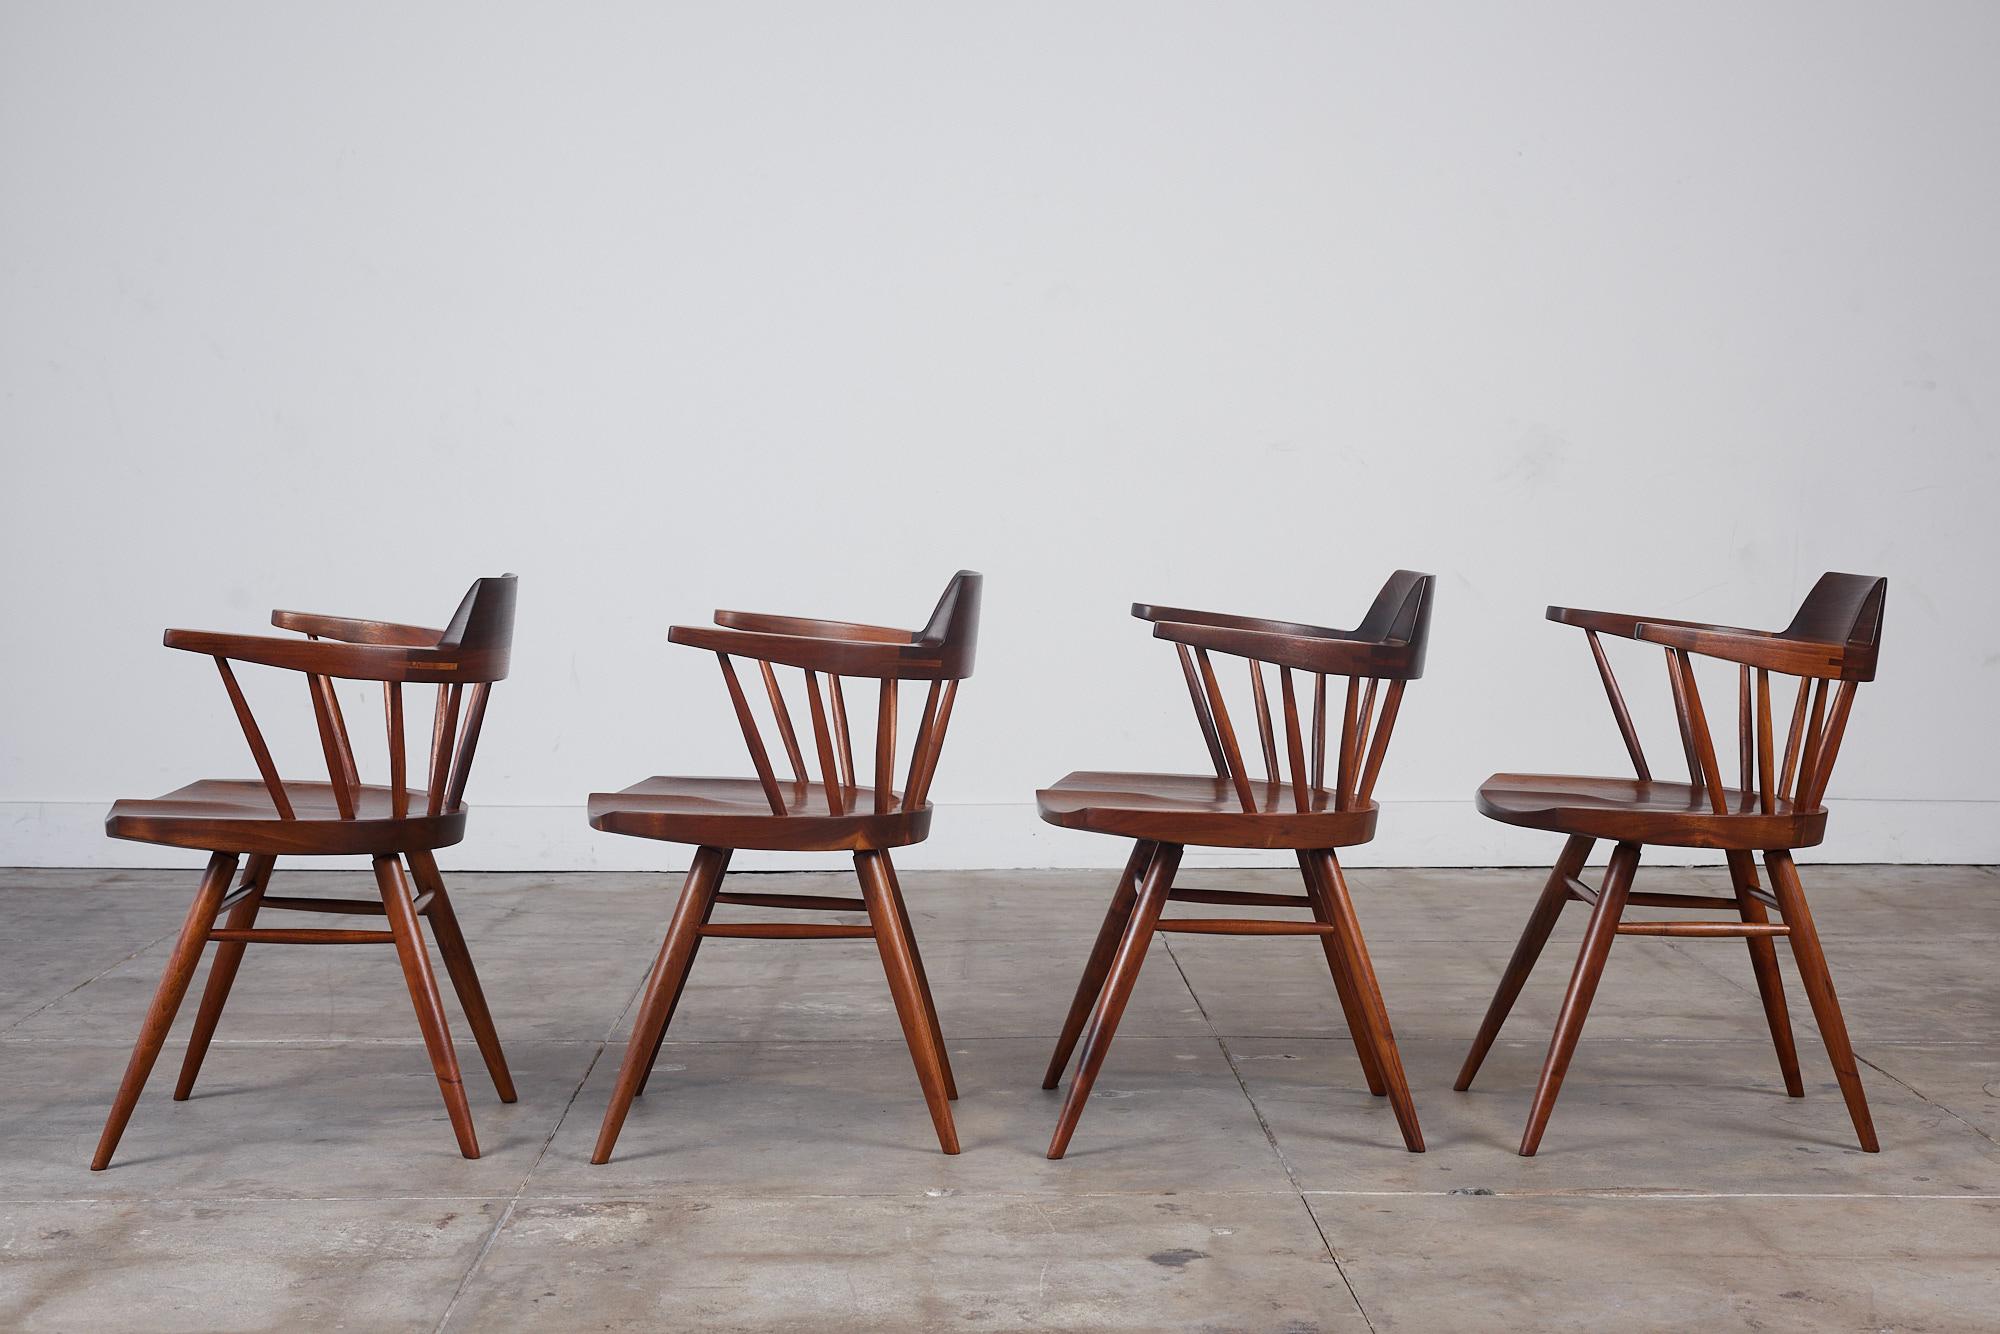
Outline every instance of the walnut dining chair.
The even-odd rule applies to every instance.
[[[463,840],[467,817],[463,799],[492,684],[507,675],[516,600],[515,575],[476,580],[444,630],[279,610],[271,622],[305,639],[167,630],[166,647],[212,656],[260,776],[258,780],[200,780],[156,799],[117,801],[105,821],[109,837],[209,852],[209,862],[161,978],[90,1167],[108,1167],[209,941],[219,942],[173,1097],[189,1098],[248,944],[391,944],[396,948],[426,1047],[460,1150],[467,1159],[480,1156],[471,1115],[419,918],[428,918],[459,1000],[502,1102],[515,1102],[516,1093],[473,963],[433,853]],[[327,782],[282,779],[231,663],[260,664],[305,675],[328,775]],[[278,857],[369,856],[380,901],[268,894]],[[388,785],[362,784],[334,681],[380,681],[384,690]],[[436,702],[422,787],[411,787],[406,748],[404,686],[435,686]],[[265,910],[386,916],[388,930],[259,927],[255,923]]]
[[[1399,570],[1385,583],[1360,625],[1352,631],[1144,604],[1134,604],[1132,615],[1153,623],[1155,637],[1174,643],[1214,775],[1077,771],[1037,794],[1040,814],[1050,824],[1131,839],[1133,847],[1086,965],[1042,1087],[1056,1089],[1080,1038],[1083,1050],[1046,1156],[1059,1160],[1067,1151],[1156,931],[1252,936],[1313,935],[1319,939],[1370,1093],[1388,1097],[1408,1151],[1423,1152],[1423,1139],[1388,1017],[1336,851],[1372,840],[1380,810],[1372,797],[1408,681],[1421,677],[1433,600],[1433,576]],[[1241,849],[1291,849],[1302,873],[1304,895],[1174,887],[1176,873],[1186,845]],[[1263,779],[1250,776],[1210,652],[1245,658],[1263,763]],[[1162,919],[1167,901],[1299,909],[1312,920],[1205,917]],[[1327,762],[1329,676],[1347,678],[1331,772]],[[1276,667],[1281,720],[1266,682],[1265,665]],[[1300,693],[1311,684],[1310,727],[1302,727]]]
[[[924,630],[718,610],[714,626],[672,626],[670,641],[715,653],[756,774],[753,778],[652,777],[621,791],[591,795],[588,820],[602,832],[694,845],[697,850],[642,995],[624,1061],[603,1120],[591,1162],[607,1163],[635,1098],[644,1090],[703,938],[782,940],[873,938],[940,1145],[947,1155],[960,1150],[949,1102],[957,1093],[931,993],[890,851],[925,840],[932,820],[929,798],[959,683],[973,671],[982,576],[961,570],[948,584]],[[863,897],[723,892],[720,887],[735,850],[840,851],[851,854]],[[872,786],[858,770],[842,678],[876,681]],[[825,912],[866,912],[868,925],[803,922],[711,922],[717,904]],[[779,778],[734,661],[756,661],[791,777]],[[900,681],[929,682],[901,788],[896,786]],[[814,781],[775,668],[801,670],[819,779]]]
[[[1618,935],[1675,939],[1744,938],[1788,1096],[1805,1095],[1774,942],[1788,942],[1861,1146],[1872,1153],[1879,1147],[1841,1011],[1792,853],[1821,843],[1828,818],[1823,801],[1859,685],[1875,677],[1887,580],[1829,572],[1820,578],[1784,631],[1774,632],[1551,606],[1547,619],[1583,629],[1636,777],[1496,774],[1478,789],[1478,809],[1490,819],[1567,836],[1455,1083],[1468,1090],[1565,906],[1574,899],[1591,906],[1590,916],[1531,1106],[1519,1153],[1537,1153],[1613,942]],[[1603,634],[1662,646],[1689,781],[1655,779],[1600,638]],[[1730,874],[1732,896],[1634,891],[1641,850],[1647,844],[1722,851]],[[1696,656],[1734,664],[1737,678],[1738,783],[1726,787],[1694,670]],[[1781,758],[1775,748],[1772,674],[1798,678]],[[1724,920],[1626,920],[1629,907],[1722,910]],[[1596,840],[1614,843],[1603,881],[1595,889],[1578,878]],[[1760,885],[1755,864],[1762,855],[1770,888]]]

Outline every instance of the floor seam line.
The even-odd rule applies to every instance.
[[[632,1005],[646,988],[646,979],[653,974],[649,965],[634,985],[630,994],[598,1042],[598,1048],[584,1068],[584,1072],[570,1092],[570,1099],[562,1105],[562,1112],[542,1142],[542,1146],[520,1179],[520,1185],[516,1187],[492,1228],[464,1273],[458,1276],[458,1286],[452,1290],[452,1299],[444,1305],[444,1312],[438,1316],[438,1324],[432,1327],[432,1334],[443,1334],[460,1302],[472,1284],[472,1280],[500,1238],[500,1231],[514,1215],[514,1209],[528,1192],[528,1182],[534,1181],[534,1173],[548,1155],[548,1147],[555,1142],[578,1099],[584,1097],[584,1084],[590,1083],[590,1074],[604,1058],[604,1051],[618,1036],[618,1025],[632,1010]]]
[[[1174,950],[1171,939],[1162,937],[1163,946],[1216,1043],[1293,1191],[1355,1306],[1371,1333],[1375,1327],[1331,1241],[1299,1182],[1296,1173],[1262,1111],[1251,1094],[1234,1055],[1223,1036],[1217,1033],[1205,1007]]]
[[[4,1029],[0,1029],[0,1034],[8,1033],[105,976],[124,964],[133,960],[177,933],[173,930],[161,934],[127,955],[115,961],[47,1002],[33,1011],[20,1017]]]
[[[562,1125],[581,1094],[597,1062],[602,1058],[606,1044],[600,1043],[541,1147],[479,1249],[466,1269],[433,1330],[433,1334],[442,1334],[461,1299],[524,1195],[535,1172],[545,1158]]]
[[[574,1106],[596,1065],[617,1035],[617,1028],[640,994],[650,973],[650,967],[639,978],[625,1004],[611,1022],[561,1112],[504,1208],[462,1276],[433,1329],[433,1334],[442,1334],[473,1279],[527,1191],[528,1186]]]
[[[618,1035],[618,1024],[632,1009],[632,1003],[646,987],[646,978],[651,971],[649,967],[632,987],[632,991],[598,1042],[598,1050],[592,1053],[570,1094],[570,1098],[562,1106],[562,1114],[556,1117],[556,1123],[548,1129],[548,1134],[526,1170],[520,1177],[520,1182],[492,1227],[486,1234],[486,1238],[464,1273],[458,1276],[458,1286],[452,1289],[452,1298],[438,1315],[438,1324],[432,1327],[432,1334],[443,1334],[460,1302],[472,1284],[472,1280],[500,1238],[500,1232],[512,1217],[524,1194],[528,1194],[528,1182],[534,1181],[534,1173],[548,1155],[548,1148],[562,1132],[562,1123],[570,1119],[570,1111],[584,1094],[584,1084],[590,1083],[590,1074],[604,1058],[604,1050]]]
[[[1975,1134],[1991,1144],[2000,1142],[1981,1128],[1946,1105],[1927,1096],[1913,1085],[1856,1051],[1854,1055],[1856,1060],[1881,1074],[1908,1091],[1926,1105],[1937,1109],[1964,1125]]]
[[[2000,1200],[2000,1194],[1979,1192],[1966,1193],[1862,1192],[1739,1192],[1618,1189],[1614,1187],[1579,1187],[1536,1190],[1495,1189],[1479,1198],[1518,1198],[1522,1199],[1577,1198],[1612,1200],[1787,1200],[1810,1201],[1847,1200],[1898,1200],[1943,1202],[1948,1201],[1983,1202]],[[1368,1198],[1383,1197],[1440,1198],[1463,1197],[1469,1193],[1462,1190],[1400,1190],[1334,1189],[1310,1189],[1306,1194]]]

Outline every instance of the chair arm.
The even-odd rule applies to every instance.
[[[1311,672],[1337,675],[1413,679],[1411,648],[1407,643],[1371,643],[1353,640],[1291,635],[1253,629],[1163,621],[1155,624],[1154,637],[1198,648],[1208,649]]]
[[[274,626],[325,639],[351,643],[426,648],[435,647],[444,634],[443,630],[381,621],[339,617],[279,609],[272,612],[271,621]]]
[[[835,675],[879,678],[942,679],[945,668],[936,645],[767,633],[723,627],[678,625],[670,627],[669,638],[672,643]]]
[[[1133,603],[1131,613],[1134,617],[1154,623],[1167,622],[1188,625],[1199,625],[1302,637],[1337,639],[1352,638],[1352,632],[1312,625],[1141,603]]]
[[[1679,623],[1642,622],[1633,628],[1636,639],[1757,668],[1806,677],[1841,677],[1846,652],[1843,645],[1712,626],[1692,626]]]
[[[1639,639],[1638,628],[1643,625],[1664,626],[1720,631],[1728,634],[1747,637],[1775,638],[1774,632],[1769,632],[1658,617],[1631,615],[1549,605],[1545,617],[1554,622],[1629,639]]]
[[[475,682],[495,679],[490,669],[496,664],[503,675],[506,661],[491,654],[445,653],[393,645],[363,644],[169,629],[162,638],[166,647],[227,659],[352,680],[440,682]]]
[[[769,634],[883,643],[908,644],[915,641],[917,632],[873,625],[718,609],[714,615],[715,625],[746,631]]]

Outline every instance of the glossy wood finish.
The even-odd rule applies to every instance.
[[[260,780],[197,780],[156,799],[116,801],[106,819],[106,831],[113,838],[206,850],[216,844],[245,855],[372,855],[378,851],[404,853],[448,847],[462,841],[467,818],[462,807],[437,815],[395,815],[399,800],[391,787],[288,780],[279,786],[293,815],[281,814],[272,790]],[[350,794],[347,814],[342,815],[336,792]]]
[[[393,944],[398,952],[426,1048],[462,1154],[477,1158],[477,1140],[420,920],[427,918],[501,1100],[517,1097],[495,1028],[433,851],[461,840],[467,818],[462,799],[491,687],[508,670],[516,582],[512,575],[476,581],[444,630],[287,611],[273,612],[273,624],[311,636],[304,640],[168,630],[166,645],[212,656],[259,776],[256,780],[201,780],[156,799],[117,801],[105,821],[109,836],[212,852],[211,860],[147,1016],[91,1166],[108,1167],[207,943],[218,944],[173,1097],[189,1099],[249,944]],[[233,668],[244,661],[305,673],[326,781],[283,778]],[[381,901],[288,897],[268,893],[276,861],[289,855],[370,857]],[[390,780],[386,786],[362,783],[334,682],[340,678],[381,682]],[[404,692],[411,681],[435,684],[435,718],[420,787],[410,786]],[[382,915],[388,930],[260,926],[270,911]],[[247,855],[242,883],[229,889],[237,865]]]
[[[1822,576],[1785,630],[1775,632],[1556,607],[1548,618],[1583,630],[1637,778],[1498,774],[1480,787],[1478,808],[1492,819],[1569,836],[1455,1083],[1468,1090],[1564,906],[1573,899],[1591,905],[1591,917],[1532,1105],[1520,1153],[1533,1156],[1540,1144],[1614,938],[1744,939],[1787,1093],[1796,1098],[1805,1092],[1775,948],[1779,938],[1789,943],[1860,1142],[1871,1153],[1879,1148],[1846,1031],[1791,853],[1822,841],[1827,815],[1822,803],[1859,684],[1875,675],[1886,592],[1881,578],[1833,573]],[[1662,646],[1688,781],[1655,778],[1600,638],[1607,635]],[[1649,893],[1632,887],[1645,844],[1721,849],[1729,867],[1731,896]],[[1735,666],[1735,783],[1725,782],[1695,664],[1703,656]],[[1577,878],[1596,839],[1617,845],[1603,883],[1594,889]],[[1631,906],[1723,910],[1725,918],[1628,920],[1623,913]],[[1797,676],[1781,758],[1775,699],[1773,672]],[[1771,874],[1769,891],[1756,880],[1759,854]]]
[[[902,790],[888,791],[888,811],[874,812],[874,789],[837,785],[831,792],[823,784],[773,780],[784,813],[772,811],[769,792],[758,779],[654,776],[614,793],[591,794],[588,811],[591,827],[602,832],[677,842],[727,835],[730,847],[787,851],[870,851],[900,847],[923,841],[929,833],[931,807],[907,807]]]
[[[714,652],[755,773],[753,778],[651,777],[618,792],[590,796],[589,823],[600,831],[695,845],[697,851],[648,982],[591,1161],[608,1162],[635,1100],[645,1088],[703,939],[874,940],[940,1146],[947,1155],[960,1151],[950,1103],[958,1095],[927,977],[890,851],[925,839],[933,813],[928,799],[961,680],[972,674],[982,579],[964,570],[951,580],[924,629],[912,631],[856,623],[718,610],[714,626],[674,626],[671,641]],[[720,887],[735,849],[844,852],[852,854],[862,897],[722,892]],[[710,919],[719,902],[783,910],[867,912],[868,925],[790,922],[715,923]],[[850,717],[844,679],[873,680],[876,706]],[[919,691],[899,692],[900,681],[925,683],[914,731],[900,730],[901,710]],[[777,668],[798,669],[806,708],[796,714]],[[857,767],[854,723],[873,717],[873,744]],[[778,747],[767,746],[759,712],[772,721]],[[738,656],[757,663],[755,676],[737,671]],[[899,738],[910,756],[898,783]]]
[[[1308,811],[1295,811],[1289,783],[1245,780],[1258,818],[1246,820],[1241,797],[1231,779],[1182,774],[1078,771],[1037,792],[1038,810],[1045,821],[1062,827],[1145,841],[1180,841],[1215,847],[1262,848],[1350,847],[1373,840],[1378,808],[1333,809],[1333,794],[1323,787],[1311,787]]]
[[[1422,673],[1433,593],[1431,576],[1400,570],[1387,581],[1360,625],[1351,631],[1149,604],[1135,604],[1133,614],[1154,624],[1155,636],[1173,643],[1214,775],[1078,771],[1037,794],[1042,819],[1060,826],[1135,840],[1090,954],[1043,1082],[1056,1089],[1080,1038],[1082,1050],[1047,1156],[1065,1155],[1155,933],[1192,933],[1234,936],[1315,936],[1320,942],[1370,1092],[1389,1098],[1407,1149],[1422,1152],[1423,1139],[1382,997],[1335,850],[1372,839],[1378,809],[1372,797],[1407,683]],[[1294,849],[1305,891],[1298,896],[1174,887],[1174,878],[1186,846]],[[1249,702],[1236,714],[1255,726],[1254,749],[1240,741],[1212,653],[1246,659]],[[1171,901],[1300,909],[1308,920],[1206,916],[1164,920],[1162,910]],[[1329,697],[1327,676],[1347,677],[1343,690]],[[1261,761],[1262,777],[1252,776],[1246,753]],[[1345,696],[1337,718],[1328,700]]]
[[[1819,844],[1825,833],[1826,811],[1819,808],[1803,810],[1791,799],[1774,798],[1767,813],[1754,790],[1723,789],[1724,810],[1717,812],[1708,787],[1682,782],[1601,777],[1501,773],[1490,777],[1478,790],[1476,802],[1481,814],[1504,823],[1611,841],[1624,839],[1661,845],[1730,850],[1792,849]]]

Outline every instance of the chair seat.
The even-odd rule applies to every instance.
[[[1714,813],[1707,793],[1687,783],[1589,776],[1496,774],[1481,785],[1477,797],[1478,810],[1489,818],[1514,825],[1615,841],[1743,851],[1795,848],[1817,845],[1824,835],[1826,810],[1798,811],[1790,800],[1775,799],[1771,815],[1760,812],[1758,795],[1724,787],[1725,814]]]
[[[464,807],[433,817],[425,814],[427,793],[415,789],[408,794],[408,816],[396,817],[390,787],[365,785],[358,789],[355,819],[341,819],[331,783],[286,781],[283,786],[295,818],[281,818],[262,780],[199,780],[156,799],[116,801],[106,819],[106,834],[115,838],[218,852],[284,855],[388,854],[442,848],[462,840],[467,816]]]
[[[901,809],[901,793],[892,794],[892,810],[876,813],[874,788],[843,787],[843,814],[832,813],[825,784],[781,781],[778,786],[787,813],[775,814],[759,780],[752,778],[678,777],[654,776],[615,793],[592,793],[588,806],[590,827],[605,832],[689,844],[741,849],[805,851],[877,850],[918,843],[927,836],[932,809],[927,803],[909,812]]]
[[[1080,771],[1037,793],[1038,808],[1044,821],[1063,827],[1132,838],[1215,847],[1312,849],[1351,846],[1371,840],[1379,807],[1373,802],[1350,810],[1323,809],[1300,813],[1290,784],[1254,780],[1250,785],[1257,812],[1247,814],[1232,783],[1209,775]],[[1331,806],[1332,794],[1323,788],[1309,792],[1309,804]]]

